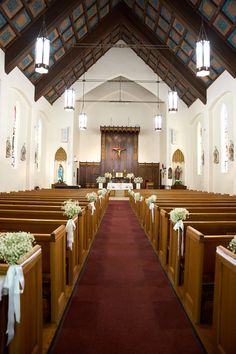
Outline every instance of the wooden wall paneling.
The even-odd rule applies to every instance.
[[[78,172],[79,177],[79,181],[78,181],[82,188],[84,188],[89,185],[89,187],[97,187],[96,179],[100,174],[101,176],[101,166],[100,162],[79,162],[79,174]]]
[[[138,166],[138,176],[144,177],[143,178],[144,182],[142,186],[144,189],[145,187],[145,182],[149,181],[150,182],[154,182],[154,188],[160,188],[160,180],[159,175],[160,177],[159,168],[160,168],[159,163],[139,163]]]

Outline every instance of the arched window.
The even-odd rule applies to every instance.
[[[16,101],[13,107],[13,113],[12,111],[13,116],[12,133],[12,142],[11,146],[12,146],[11,160],[11,164],[14,169],[17,165],[17,160],[18,142],[18,133],[20,114],[20,109],[18,101]]]
[[[198,122],[197,127],[197,174],[200,175],[202,174],[202,156],[203,152],[202,145],[202,126],[200,122]]]
[[[227,173],[228,171],[228,155],[229,141],[228,122],[228,113],[227,108],[225,104],[223,104],[221,108],[220,117],[221,124],[220,125],[221,131],[220,129],[221,135],[221,155],[220,153],[221,161],[221,172],[223,173]]]
[[[43,119],[39,118],[35,127],[35,164],[38,171],[40,171],[41,154],[42,150],[42,120]]]

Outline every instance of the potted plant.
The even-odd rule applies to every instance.
[[[134,178],[134,182],[136,185],[136,189],[140,189],[141,187],[142,182],[143,184],[143,178],[141,177],[136,177]]]
[[[99,185],[98,188],[101,189],[103,188],[103,183],[107,182],[106,181],[106,178],[103,176],[98,176],[96,179],[96,181],[98,184]]]

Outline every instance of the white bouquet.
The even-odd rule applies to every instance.
[[[7,264],[12,265],[16,264],[19,259],[26,253],[30,251],[33,247],[35,240],[33,235],[29,233],[25,232],[9,232],[5,233],[1,233],[0,236],[0,259],[7,263]]]
[[[126,176],[126,178],[131,179],[135,178],[134,177],[134,174],[132,173],[128,173]]]
[[[135,203],[137,201],[141,201],[142,198],[140,193],[139,192],[135,192],[137,193],[134,193],[134,197]]]
[[[106,182],[106,178],[103,176],[99,176],[96,178],[96,182],[99,183],[105,183]]]
[[[189,215],[189,213],[187,209],[183,208],[177,208],[173,209],[169,214],[170,214],[170,219],[175,223],[176,223],[181,220],[185,220]]]
[[[155,203],[157,199],[157,196],[156,195],[152,195],[146,199],[146,204],[150,206],[151,203]]]
[[[79,214],[81,214],[82,210],[80,206],[79,207],[79,202],[77,200],[73,200],[69,199],[71,200],[64,201],[61,209],[64,210],[64,213],[62,213],[68,217],[68,219],[72,219],[75,216]]]
[[[134,179],[134,183],[141,183],[139,184],[143,183],[143,178],[141,177],[135,177]]]
[[[231,251],[231,252],[236,253],[236,236],[234,236],[234,237],[230,242],[227,248]]]
[[[112,174],[109,172],[107,172],[104,174],[105,178],[111,179],[112,178]]]
[[[106,188],[102,188],[104,189],[98,190],[97,194],[100,196],[104,197],[106,194],[107,193],[107,189]]]
[[[97,199],[97,193],[95,192],[90,192],[92,193],[88,193],[87,192],[86,197],[89,202],[95,202]]]

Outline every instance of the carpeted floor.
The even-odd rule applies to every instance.
[[[127,201],[110,201],[108,208],[101,225],[85,268],[73,297],[71,303],[50,353],[77,354],[199,354],[204,352],[195,336],[183,310],[160,267],[159,263],[147,239]]]

